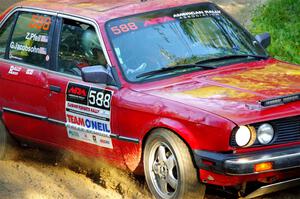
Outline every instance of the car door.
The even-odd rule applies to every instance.
[[[116,142],[112,139],[115,127],[115,123],[112,122],[116,116],[116,110],[114,107],[115,99],[115,95],[117,91],[116,87],[111,86],[94,84],[83,82],[81,76],[81,68],[94,65],[107,65],[99,39],[99,35],[97,30],[97,26],[91,21],[62,16],[57,20],[61,22],[57,26],[55,31],[56,39],[55,43],[56,49],[53,49],[55,57],[53,59],[56,67],[52,68],[53,72],[49,72],[48,81],[49,85],[54,89],[50,92],[48,106],[49,119],[53,122],[51,129],[56,136],[56,143],[65,148],[73,150],[96,157],[103,157],[114,160],[118,159],[122,160],[122,156],[118,155],[120,151],[117,146]]]
[[[8,128],[13,134],[32,140],[41,141],[45,141],[45,137],[49,135],[45,130],[48,124],[47,119],[48,115],[47,110],[47,102],[49,93],[49,89],[47,81],[47,71],[50,59],[49,54],[51,47],[51,40],[54,28],[55,16],[34,11],[22,9],[18,9],[8,19],[8,21],[15,17],[14,23],[10,27],[11,31],[6,41],[5,54],[2,54],[0,68],[1,102],[1,106],[3,113],[3,119]]]

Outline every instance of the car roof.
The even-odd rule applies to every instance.
[[[23,7],[27,7],[40,9],[62,13],[81,16],[91,18],[101,23],[102,23],[111,19],[147,12],[155,10],[163,9],[191,4],[194,4],[208,1],[203,0],[149,0],[145,2],[141,2],[140,0],[28,0],[15,4],[15,6]]]

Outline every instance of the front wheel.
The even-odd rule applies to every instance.
[[[165,129],[159,129],[152,133],[146,142],[144,153],[144,170],[147,183],[152,194],[157,198],[166,199],[189,198],[204,198],[205,192],[205,186],[199,182],[197,175],[197,171],[194,166],[189,150],[185,143],[176,135],[170,131]]]

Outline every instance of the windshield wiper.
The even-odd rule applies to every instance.
[[[268,56],[257,55],[247,54],[242,54],[238,55],[230,55],[219,57],[203,60],[199,61],[194,64],[190,64],[178,65],[174,66],[164,67],[160,69],[143,73],[136,76],[136,78],[138,78],[152,76],[163,73],[171,71],[185,69],[189,68],[193,68],[210,69],[214,69],[218,68],[217,66],[203,65],[201,64],[212,62],[225,60],[230,59],[243,58],[250,57],[258,59],[267,59],[270,57]]]
[[[250,54],[241,54],[237,55],[228,55],[220,57],[213,58],[209,59],[203,60],[196,62],[196,64],[202,64],[206,63],[219,61],[231,59],[241,58],[245,58],[249,57],[259,59],[263,59],[265,60],[269,58],[269,56],[256,55]]]
[[[179,70],[184,69],[193,68],[210,69],[215,69],[218,67],[212,66],[202,65],[197,63],[196,64],[192,64],[178,65],[174,66],[164,67],[160,69],[143,73],[136,76],[136,78],[146,77],[148,76],[152,76],[163,73],[171,71]]]

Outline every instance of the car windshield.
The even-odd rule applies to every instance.
[[[217,67],[221,65],[240,62],[249,59],[255,59],[255,56],[231,56],[234,55],[251,55],[266,56],[266,52],[245,29],[241,27],[216,6],[209,3],[201,4],[151,12],[112,20],[106,23],[106,28],[116,56],[126,79],[131,82],[137,82],[146,77],[141,74],[152,74],[150,78],[166,77],[171,75],[203,69],[200,67],[188,67],[184,68],[180,67],[175,67],[185,64],[195,64],[207,60],[206,64],[212,64]],[[148,73],[153,71],[163,71],[160,73]],[[164,70],[172,66],[172,70]],[[223,57],[227,59],[214,59]]]

